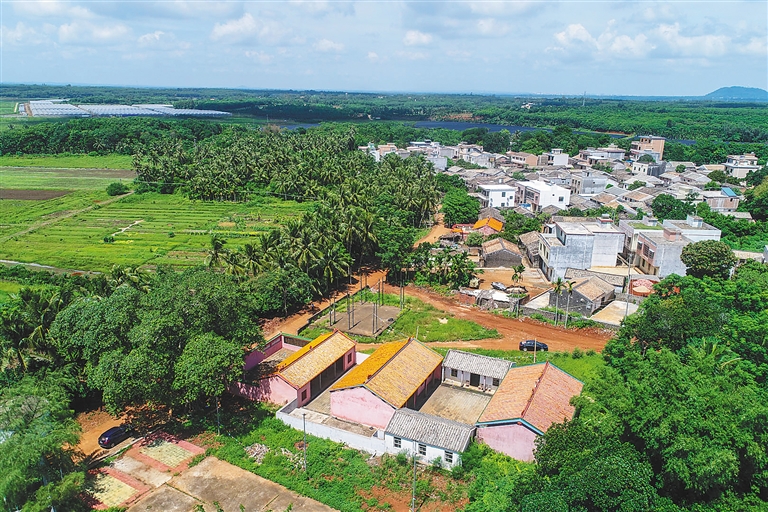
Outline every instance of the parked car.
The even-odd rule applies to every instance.
[[[124,424],[119,426],[113,427],[102,433],[98,440],[99,446],[106,449],[111,448],[123,441],[132,435],[134,430],[131,425]]]
[[[548,351],[548,346],[544,343],[533,340],[524,340],[519,343],[519,351],[534,351],[534,349],[537,351]]]

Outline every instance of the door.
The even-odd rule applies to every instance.
[[[472,373],[470,375],[470,385],[476,387],[478,387],[480,382],[480,375]]]

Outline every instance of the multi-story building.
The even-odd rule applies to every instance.
[[[744,179],[749,172],[759,170],[758,159],[754,153],[746,153],[748,154],[736,155],[728,155],[727,160],[724,165],[726,173],[739,179]]]
[[[688,215],[686,220],[665,220],[662,225],[666,228],[679,230],[683,236],[693,242],[697,242],[707,240],[712,240],[719,241],[721,236],[720,230],[704,222],[702,218],[694,215]]]
[[[568,163],[568,154],[561,149],[557,148],[553,148],[551,151],[543,153],[539,155],[538,162],[537,166],[566,166]]]
[[[555,222],[553,232],[541,234],[539,247],[540,267],[547,278],[551,281],[564,277],[567,268],[586,269],[599,266],[616,266],[617,256],[622,249],[625,235],[614,226],[610,218],[602,217],[592,221],[578,222]]]
[[[663,137],[649,136],[641,136],[639,139],[632,142],[630,152],[630,160],[637,161],[642,156],[646,154],[652,156],[657,163],[663,159],[663,155],[665,140]]]
[[[641,234],[654,233],[661,233],[664,228],[655,217],[646,216],[641,220],[620,220],[618,229],[624,233],[625,237],[621,254],[625,259],[629,258],[631,254],[637,252],[638,239]]]
[[[538,157],[533,154],[522,152],[516,152],[510,151],[506,153],[506,154],[510,160],[510,163],[513,165],[525,168],[538,166]]]
[[[661,231],[640,233],[637,242],[637,250],[634,257],[633,264],[638,267],[645,273],[651,275],[657,275],[663,278],[672,274],[685,275],[686,269],[680,258],[683,248],[691,242],[683,236],[680,230],[670,227]]]
[[[537,212],[548,206],[554,206],[561,209],[565,209],[569,205],[571,191],[558,185],[550,184],[538,180],[517,182],[516,204],[528,208],[533,212]]]
[[[665,172],[666,167],[663,163],[651,162],[646,162],[634,161],[632,164],[632,174],[640,174],[648,176],[658,177]]]
[[[573,173],[571,179],[570,189],[572,193],[584,196],[590,196],[598,194],[604,191],[607,185],[607,176],[605,173],[591,169],[586,169],[582,171]]]
[[[722,187],[720,190],[710,191],[705,190],[701,192],[701,197],[710,206],[711,210],[720,213],[735,212],[739,204],[740,200],[739,196],[730,187]]]
[[[478,186],[479,192],[479,197],[482,207],[492,207],[496,208],[505,207],[511,207],[515,205],[515,200],[517,189],[512,186],[504,184],[484,184]]]

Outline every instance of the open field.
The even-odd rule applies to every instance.
[[[128,155],[114,154],[94,156],[81,154],[63,154],[61,155],[26,155],[22,156],[6,155],[0,156],[0,167],[33,167],[56,168],[82,168],[105,169],[132,169],[132,156]]]
[[[0,167],[0,189],[19,189],[28,190],[32,189],[45,190],[105,190],[108,184],[117,181],[129,182],[135,178],[135,173],[130,170],[109,169],[68,168],[16,167]]]
[[[248,203],[217,203],[191,200],[179,195],[144,194],[126,196],[106,205],[101,203],[109,199],[105,192],[76,191],[71,194],[46,201],[2,201],[3,216],[0,222],[0,259],[28,262],[85,270],[107,271],[115,264],[135,266],[166,264],[180,266],[194,266],[203,262],[212,231],[229,239],[229,248],[241,245],[251,236],[277,227],[288,219],[298,216],[311,207],[311,203],[299,203],[271,198],[258,198]],[[104,241],[106,236],[114,237],[112,244]]]

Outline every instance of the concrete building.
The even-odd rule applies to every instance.
[[[394,413],[384,432],[387,451],[391,453],[403,452],[410,456],[415,456],[423,463],[430,463],[439,459],[444,467],[451,468],[461,464],[461,455],[467,448],[474,434],[475,427],[432,415],[406,409],[400,409]]]
[[[477,439],[494,449],[519,460],[528,461],[534,460],[535,439],[546,432],[552,424],[570,420],[573,416],[575,409],[570,404],[571,397],[581,394],[583,383],[548,362],[531,365],[511,368],[477,422]]]
[[[246,375],[247,382],[236,383],[231,387],[232,392],[253,400],[266,401],[279,405],[283,405],[296,400],[299,408],[319,395],[341,375],[356,364],[356,342],[338,330],[320,336],[295,351],[288,349],[284,346],[277,350],[275,345],[262,354],[266,356],[253,366]]]
[[[648,176],[658,177],[664,174],[666,167],[664,163],[656,162],[647,162],[633,161],[631,171],[634,174],[638,174]]]
[[[720,230],[704,222],[702,218],[694,215],[688,215],[686,220],[665,220],[662,225],[666,228],[670,228],[679,230],[683,236],[692,242],[697,242],[705,240],[712,240],[719,241],[721,236]]]
[[[538,157],[538,166],[564,166],[568,165],[568,161],[569,157],[567,153],[563,152],[563,150],[558,148],[553,148],[551,151],[543,153]]]
[[[748,154],[736,155],[728,155],[727,160],[724,165],[725,171],[729,175],[743,180],[749,172],[759,170],[758,159],[754,153],[746,153]]]
[[[591,169],[586,169],[582,171],[573,173],[571,179],[570,189],[573,194],[584,196],[590,196],[602,193],[606,188],[608,179],[605,173]]]
[[[442,379],[444,383],[488,393],[494,393],[514,363],[501,359],[451,349],[446,355],[442,367]]]
[[[641,220],[620,220],[618,229],[624,233],[625,237],[621,253],[625,259],[632,253],[637,252],[637,245],[639,234],[662,232],[664,228],[655,217],[646,216]]]
[[[564,277],[567,268],[587,269],[596,266],[616,266],[617,256],[622,249],[625,235],[613,226],[611,219],[603,217],[591,222],[555,222],[553,232],[541,234],[539,251],[540,267],[547,278],[551,281]]]
[[[567,208],[570,202],[571,190],[556,185],[548,184],[543,181],[536,180],[517,182],[516,204],[517,204],[529,209],[535,213],[548,206],[554,206],[561,209]]]
[[[723,187],[719,190],[711,191],[705,190],[701,192],[701,198],[710,206],[711,210],[718,213],[735,212],[740,202],[739,196],[729,187]]]
[[[517,189],[515,187],[505,184],[483,184],[478,186],[480,196],[481,206],[498,208],[503,207],[511,207],[515,205],[515,201]]]
[[[655,162],[661,162],[663,158],[665,140],[663,137],[649,136],[641,136],[636,140],[631,142],[630,157],[631,161],[636,161],[643,155],[647,154],[653,157]]]
[[[518,247],[512,243],[502,238],[497,238],[484,242],[481,247],[480,252],[480,266],[493,268],[500,267],[506,267],[511,268],[522,264],[522,255]]]
[[[506,153],[506,154],[510,161],[510,164],[518,167],[525,168],[534,167],[538,165],[538,156],[533,154],[522,152],[516,152],[510,151]]]
[[[442,357],[413,338],[402,341],[384,344],[359,365],[354,368],[332,386],[330,393],[330,411],[332,416],[342,419],[382,429],[387,426],[396,410],[404,407],[417,408],[426,398],[430,391],[440,384]]]
[[[683,248],[691,242],[683,236],[681,232],[673,227],[668,227],[659,232],[640,233],[638,237],[637,248],[633,264],[641,269],[644,273],[664,278],[672,274],[685,275],[686,267],[680,259]]]

